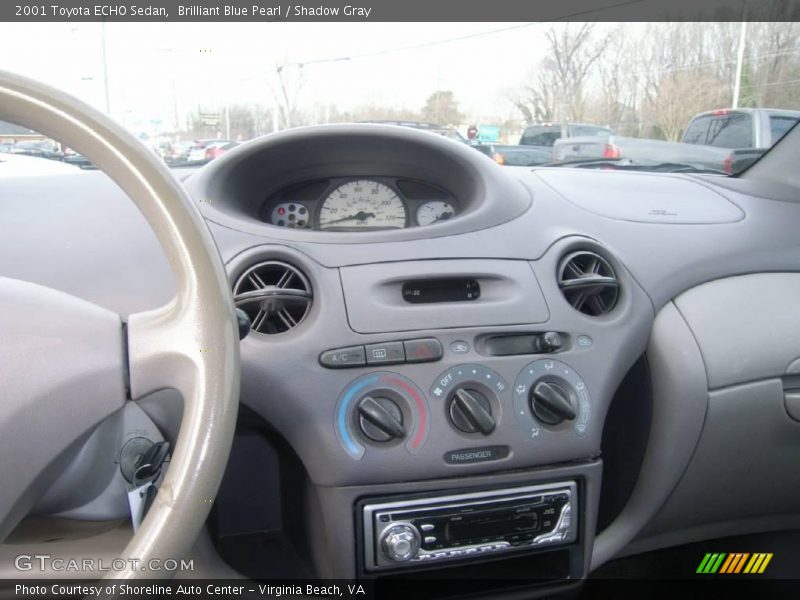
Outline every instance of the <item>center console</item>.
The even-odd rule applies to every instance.
[[[380,582],[435,577],[452,582],[481,580],[489,591],[507,587],[506,580],[561,584],[584,577],[590,562],[600,495],[600,447],[605,415],[616,388],[647,342],[649,306],[641,290],[606,250],[587,240],[563,239],[538,260],[444,259],[409,260],[328,267],[286,247],[264,246],[242,253],[229,265],[237,296],[243,303],[256,293],[268,303],[284,303],[283,319],[262,327],[242,341],[242,401],[280,433],[303,478],[288,496],[305,499],[292,539],[303,541],[311,571],[323,578],[366,578]],[[593,297],[597,303],[581,311],[583,297]],[[253,323],[263,325],[257,307],[253,309]]]

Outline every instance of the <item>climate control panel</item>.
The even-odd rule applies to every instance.
[[[361,460],[370,452],[405,452],[418,455],[432,434],[431,450],[423,455],[454,466],[507,459],[516,455],[528,455],[538,446],[537,455],[541,455],[542,444],[572,443],[585,436],[590,423],[592,406],[587,385],[575,369],[562,360],[542,358],[516,367],[507,378],[497,370],[476,362],[457,364],[441,372],[426,383],[396,372],[382,371],[365,374],[349,383],[340,394],[335,408],[334,423],[337,437],[343,449],[353,460]],[[470,460],[452,460],[453,454]]]
[[[341,394],[336,406],[334,427],[340,442],[349,455],[357,461],[364,456],[367,445],[385,446],[401,445],[413,455],[418,452],[427,438],[430,426],[430,409],[422,391],[408,378],[393,372],[378,372],[365,375],[353,381]]]

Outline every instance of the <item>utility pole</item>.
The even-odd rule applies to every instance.
[[[105,111],[110,117],[111,111],[108,72],[107,51],[106,40],[106,22],[104,19],[101,23],[101,49],[103,73],[103,79],[105,102]]]
[[[738,48],[736,70],[732,106],[734,109],[738,108],[740,97],[742,72],[743,70],[743,64],[746,41],[747,22],[743,19],[740,29],[739,44]]]

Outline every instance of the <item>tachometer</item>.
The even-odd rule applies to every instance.
[[[320,209],[319,218],[320,229],[325,229],[337,227],[350,228],[362,227],[371,228],[405,228],[407,220],[406,207],[398,195],[386,185],[376,181],[363,179],[345,183],[337,187],[325,198]]]

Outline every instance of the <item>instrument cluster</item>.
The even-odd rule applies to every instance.
[[[459,203],[450,192],[440,187],[418,180],[393,177],[336,177],[305,182],[282,189],[267,198],[261,209],[261,219],[269,224],[280,227],[328,231],[352,231],[398,229],[421,226],[431,226],[455,218],[460,212]]]

